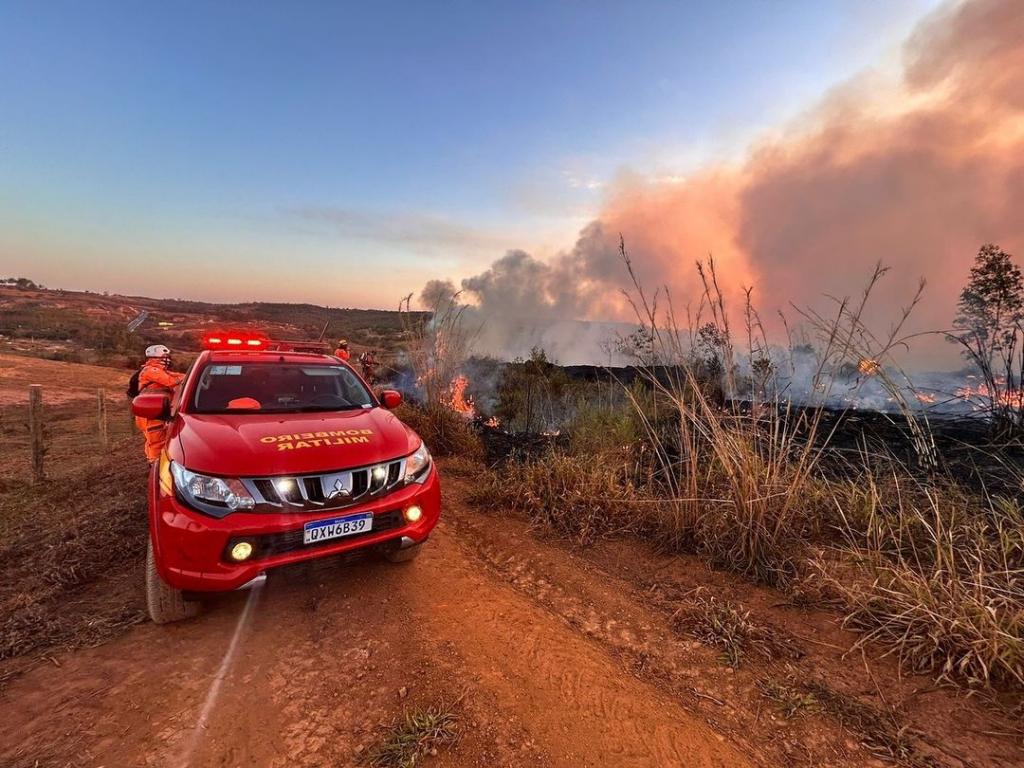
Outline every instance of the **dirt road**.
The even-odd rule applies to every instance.
[[[277,575],[262,591],[219,599],[197,621],[169,627],[144,625],[106,646],[56,658],[53,665],[38,667],[8,686],[0,706],[0,763],[12,765],[199,766],[341,766],[356,763],[380,724],[408,705],[448,703],[458,710],[463,737],[457,746],[436,758],[439,765],[517,765],[718,766],[747,764],[740,750],[662,692],[642,682],[587,636],[586,627],[574,627],[521,593],[481,560],[477,542],[449,516],[419,560],[402,567],[375,560],[345,565],[330,562]]]
[[[796,726],[773,713],[748,678],[745,683],[709,649],[672,631],[671,618],[641,575],[664,567],[613,547],[594,558],[532,536],[520,520],[473,511],[460,500],[469,479],[447,479],[445,516],[420,559],[402,566],[371,559],[350,563],[325,562],[274,574],[261,591],[220,597],[197,621],[162,627],[144,623],[102,647],[61,654],[12,681],[0,697],[0,766],[227,766],[359,766],[386,724],[408,707],[442,705],[457,712],[461,739],[427,762],[439,766],[628,766],[864,765],[876,763],[855,732],[815,718]],[[1006,745],[1007,765],[1019,754]],[[989,753],[985,764],[1001,764]]]

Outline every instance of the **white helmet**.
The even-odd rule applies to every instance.
[[[146,358],[167,358],[171,356],[171,351],[166,345],[159,344],[149,346],[145,351]]]

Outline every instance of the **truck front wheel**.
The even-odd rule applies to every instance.
[[[389,551],[385,553],[385,557],[392,563],[399,563],[411,561],[418,556],[424,544],[420,543],[404,548]]]
[[[157,570],[152,543],[150,540],[147,544],[146,571],[146,592],[148,613],[153,622],[157,624],[163,624],[194,617],[200,612],[201,606],[199,602],[185,599],[183,593],[165,583]]]

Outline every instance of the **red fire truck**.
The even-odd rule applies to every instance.
[[[401,403],[401,393],[388,389],[376,394],[347,363],[304,344],[272,341],[261,334],[208,333],[200,353],[173,399],[164,394],[140,394],[131,405],[136,416],[167,421],[167,444],[149,479],[149,538],[146,575],[147,601],[151,618],[159,624],[196,615],[202,593],[234,590],[259,584],[274,567],[355,550],[374,550],[395,563],[414,559],[439,519],[440,485],[429,451],[419,436],[391,412]]]

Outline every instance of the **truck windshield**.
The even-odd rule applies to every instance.
[[[336,411],[366,408],[373,406],[373,398],[361,380],[345,366],[234,362],[227,364],[208,364],[202,371],[193,396],[193,413],[278,412]]]

